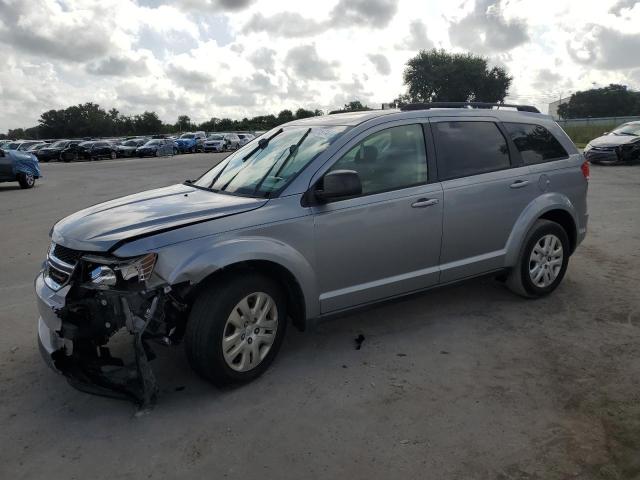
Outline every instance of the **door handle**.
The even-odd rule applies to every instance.
[[[419,199],[411,205],[414,208],[421,208],[435,205],[439,203],[439,199],[432,199],[422,198],[420,199]]]
[[[509,186],[513,189],[522,188],[528,185],[530,181],[526,180],[518,180],[516,181]]]

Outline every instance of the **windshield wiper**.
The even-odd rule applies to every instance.
[[[287,156],[277,171],[275,175],[277,177],[289,161],[294,158],[298,151],[299,147],[309,134],[312,128],[309,128],[300,139],[297,143],[289,147],[289,152]],[[253,191],[254,196],[256,194],[263,183],[270,174],[272,170],[277,164],[281,157],[280,156],[268,170],[264,176],[260,180],[257,184]]]
[[[247,160],[258,151],[266,148],[271,140],[278,135],[283,132],[282,127],[270,137],[265,139],[260,139],[256,148],[249,152],[242,160],[243,164]],[[220,189],[216,190],[212,188],[215,183],[220,177],[225,170],[231,162],[227,162],[227,163],[214,178],[210,183],[208,188],[214,191],[225,190],[228,186],[236,177],[240,173],[241,169]]]

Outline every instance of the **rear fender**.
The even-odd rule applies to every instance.
[[[547,212],[554,210],[563,210],[569,213],[573,219],[575,225],[578,225],[575,207],[567,196],[556,192],[551,192],[539,196],[535,199],[525,208],[516,222],[507,241],[506,249],[505,262],[506,267],[514,267],[518,261],[525,237],[535,222]]]

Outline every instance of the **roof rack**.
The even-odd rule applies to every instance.
[[[541,113],[535,106],[527,105],[521,105],[500,103],[478,102],[431,102],[429,103],[412,103],[400,107],[400,111],[426,110],[436,108],[467,108],[490,109],[494,107],[505,107],[514,108],[518,111],[536,113]]]

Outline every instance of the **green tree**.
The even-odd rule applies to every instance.
[[[610,84],[609,86],[577,92],[572,94],[568,102],[558,106],[558,113],[560,117],[565,118],[600,117],[621,116],[629,116],[640,115],[640,92],[629,90],[626,85]]]
[[[295,118],[292,111],[287,109],[280,111],[277,117],[277,120],[279,124],[289,122],[295,119]]]
[[[192,125],[190,117],[186,115],[180,115],[177,120],[175,127],[178,131],[183,132],[187,131],[192,130],[193,125]]]
[[[312,117],[316,116],[314,111],[303,109],[305,108],[299,108],[295,113],[295,117],[296,119],[300,119]]]
[[[407,92],[395,101],[400,103],[413,102],[465,101],[503,102],[513,78],[501,67],[488,68],[487,59],[483,57],[470,54],[453,54],[441,49],[433,49],[429,51],[422,50],[407,62],[403,75],[404,83],[407,87]]]

